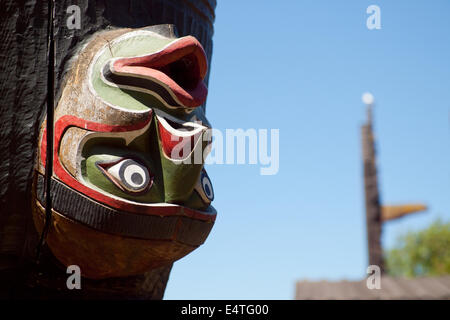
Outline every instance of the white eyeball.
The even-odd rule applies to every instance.
[[[115,178],[118,183],[126,190],[132,192],[141,192],[145,190],[149,185],[151,181],[150,175],[146,167],[131,159],[126,159],[110,167],[106,170],[111,176]]]

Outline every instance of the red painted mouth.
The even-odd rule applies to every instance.
[[[116,74],[141,79],[146,79],[161,83],[171,91],[183,107],[194,108],[200,106],[206,101],[207,89],[203,81],[207,71],[207,61],[205,53],[200,43],[193,36],[186,36],[174,42],[159,52],[146,56],[126,58],[120,58],[114,61],[111,66],[111,71]]]

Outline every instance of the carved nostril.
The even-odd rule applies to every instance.
[[[196,88],[198,86],[198,82],[201,81],[199,73],[198,64],[194,55],[190,53],[190,55],[184,57],[179,60],[172,63],[168,66],[170,71],[170,77],[183,88],[187,90],[191,90]]]

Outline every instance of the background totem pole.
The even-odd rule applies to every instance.
[[[394,220],[410,214],[427,210],[427,205],[419,203],[412,203],[397,205],[382,205],[380,198],[377,165],[377,153],[376,142],[373,125],[373,117],[374,97],[369,93],[363,94],[363,101],[366,105],[367,120],[361,129],[363,168],[365,201],[366,221],[367,238],[368,260],[369,265],[377,265],[383,274],[385,270],[382,243],[381,239],[383,224],[388,221]]]
[[[2,0],[1,5],[1,91],[2,100],[0,130],[0,264],[0,297],[43,297],[123,298],[162,299],[173,261],[185,255],[204,241],[212,225],[213,219],[202,219],[201,211],[216,216],[209,204],[213,196],[209,179],[202,166],[182,167],[184,171],[167,162],[167,154],[174,147],[163,138],[178,133],[192,141],[188,131],[197,132],[210,127],[204,115],[206,94],[197,83],[202,80],[207,84],[211,56],[215,0],[163,0],[57,1],[16,1]],[[83,125],[65,137],[61,134],[62,148],[68,148],[60,157],[66,170],[82,177],[81,172],[95,174],[94,169],[102,170],[104,175],[91,180],[93,192],[102,197],[101,188],[111,193],[114,202],[128,203],[149,190],[147,202],[158,203],[169,202],[195,220],[183,233],[183,221],[177,221],[178,234],[172,238],[190,244],[192,248],[175,252],[168,250],[168,260],[155,263],[154,257],[149,260],[144,270],[117,267],[103,275],[92,269],[88,278],[83,278],[82,290],[67,290],[64,264],[70,263],[65,254],[59,256],[61,241],[47,242],[38,250],[45,219],[45,208],[37,206],[33,194],[42,205],[48,196],[54,204],[71,208],[70,201],[83,201],[61,196],[62,192],[57,182],[52,183],[49,193],[45,191],[46,134],[44,118],[54,112],[56,120],[75,120],[70,125],[75,129],[80,118],[86,120]],[[152,44],[135,52],[123,53],[122,60],[110,60],[110,67],[102,71],[101,79],[121,90],[130,90],[130,95],[139,96],[146,90],[157,93],[159,103],[166,106],[130,115],[130,120],[122,114],[116,114],[116,120],[124,123],[108,123],[108,115],[96,122],[85,114],[81,116],[70,104],[76,89],[73,82],[79,74],[73,70],[77,66],[89,66],[82,60],[87,56],[103,59],[101,51],[109,42],[118,44],[135,36],[135,31],[145,38],[139,43],[151,42],[153,37],[158,39],[159,47]],[[135,132],[152,131],[162,142],[149,142],[152,150],[146,153],[161,152],[162,169],[165,173],[164,178],[155,173],[154,164],[120,152],[107,158],[96,155],[94,143],[85,143],[101,138],[101,132],[119,132],[126,141],[132,133],[124,133],[127,123]],[[139,67],[150,67],[155,69],[174,78],[180,68],[190,75],[177,80],[186,91],[166,83],[162,77],[163,89],[135,80],[150,75],[139,73]],[[115,229],[114,224],[108,224],[107,234],[118,232],[120,237],[139,235],[153,239],[161,235],[149,234],[147,229],[133,231],[134,223],[127,229]],[[85,167],[76,168],[77,161],[69,146],[81,145],[82,138],[87,151]],[[75,12],[67,9],[73,5],[80,7],[80,28],[69,28]],[[94,140],[84,139],[86,134],[82,129],[98,133]],[[165,57],[156,59],[152,54],[167,48]],[[172,181],[183,180],[184,189]],[[161,24],[173,24],[174,26],[149,27]],[[54,18],[49,14],[54,4]],[[58,127],[52,127],[57,138]],[[86,196],[85,189],[76,189],[80,192]],[[79,215],[81,210],[75,210],[72,215]],[[109,125],[116,129],[102,130]],[[40,166],[40,176],[34,170]],[[111,216],[111,212],[103,212],[104,216]],[[102,106],[95,101],[96,110]],[[204,126],[196,126],[199,119]],[[109,48],[120,52],[120,48]],[[203,222],[210,224],[204,228]]]

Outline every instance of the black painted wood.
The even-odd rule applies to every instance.
[[[0,297],[23,297],[30,296],[31,292],[40,292],[46,296],[58,296],[57,288],[59,284],[57,278],[65,279],[66,275],[51,258],[51,254],[44,254],[42,264],[38,272],[34,263],[34,256],[38,238],[31,219],[31,195],[32,175],[40,123],[45,115],[47,91],[47,79],[48,63],[46,58],[47,52],[47,1],[35,0],[0,0],[0,187]],[[56,4],[55,17],[56,62],[55,69],[55,99],[58,100],[68,62],[84,39],[99,30],[120,27],[142,27],[150,25],[170,23],[176,25],[179,35],[193,34],[202,43],[209,59],[211,58],[215,0],[57,0]],[[90,283],[85,290],[83,297],[122,298],[126,297],[143,298],[161,298],[168,278],[171,266],[159,270],[155,270],[142,277]],[[77,3],[81,10],[81,29],[68,30],[66,23],[69,15],[66,11],[69,6]],[[118,287],[123,289],[108,291],[108,287]]]

